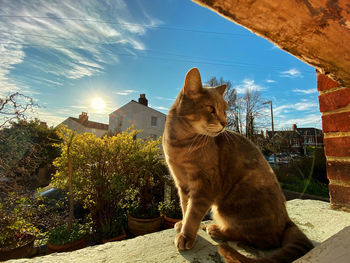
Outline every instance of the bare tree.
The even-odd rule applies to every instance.
[[[240,125],[240,111],[241,103],[237,101],[237,94],[236,90],[232,87],[232,83],[229,81],[225,81],[221,76],[219,80],[215,77],[211,77],[206,83],[206,86],[211,87],[213,87],[221,85],[226,85],[225,100],[227,101],[229,108],[227,112],[227,126],[232,129],[238,132],[241,132]]]
[[[247,89],[245,94],[243,98],[243,102],[245,107],[245,133],[248,138],[252,138],[252,136],[256,133],[255,128],[256,130],[257,119],[263,115],[262,106],[263,101],[260,92],[256,91],[258,90]]]
[[[213,87],[225,84],[227,85],[225,96],[226,101],[228,102],[229,108],[227,112],[227,116],[228,128],[239,133],[244,134],[250,139],[254,140],[253,135],[256,134],[256,129],[259,125],[258,120],[264,117],[263,104],[262,106],[263,100],[259,91],[252,89],[247,89],[243,96],[239,96],[230,81],[225,81],[221,76],[219,80],[215,77],[211,77],[206,83],[206,87],[207,86]]]
[[[0,128],[2,128],[10,125],[12,121],[17,120],[25,120],[26,118],[26,113],[28,113],[28,111],[33,111],[38,105],[34,103],[33,99],[25,95],[18,92],[16,92],[4,98],[0,98]]]

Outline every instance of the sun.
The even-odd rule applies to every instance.
[[[106,105],[105,101],[102,98],[98,97],[94,97],[96,98],[92,98],[91,103],[92,108],[97,112],[101,113],[102,112],[103,112],[106,106]]]

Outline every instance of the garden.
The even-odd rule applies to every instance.
[[[50,253],[76,250],[87,246],[122,240],[172,227],[181,217],[181,211],[176,191],[162,156],[160,139],[156,140],[135,139],[141,131],[130,129],[117,135],[100,138],[91,133],[79,134],[62,126],[58,129],[49,128],[36,121],[14,123],[11,128],[0,130],[0,151],[7,154],[2,156],[0,164],[1,179],[0,184],[0,261],[12,258],[29,257]],[[290,160],[287,164],[273,166],[282,188],[298,192],[302,194],[306,193],[324,197],[328,197],[328,192],[324,151],[320,148],[308,148],[306,154]],[[51,175],[49,186],[41,188],[36,173],[45,166]]]
[[[160,146],[160,140],[149,140],[135,139],[138,130],[131,129],[113,136],[106,136],[99,138],[92,134],[78,134],[62,126],[56,131],[57,136],[50,140],[52,149],[57,152],[56,157],[53,161],[54,172],[49,186],[44,189],[26,186],[20,183],[25,181],[22,175],[20,181],[15,177],[9,182],[2,182],[1,186],[5,189],[5,184],[17,186],[6,188],[7,194],[1,195],[0,214],[0,260],[23,257],[30,257],[47,253],[70,251],[82,248],[86,246],[125,239],[171,227],[174,222],[178,221],[181,213],[174,189],[171,184]],[[175,221],[170,217],[179,217]]]
[[[316,199],[325,200],[329,199],[329,193],[328,186],[329,182],[327,178],[326,158],[324,153],[324,149],[319,147],[306,147],[306,153],[290,159],[287,164],[271,165],[282,188],[291,191],[299,193],[299,199],[305,194],[314,196]]]

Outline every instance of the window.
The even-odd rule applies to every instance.
[[[151,119],[151,125],[152,127],[156,127],[157,125],[157,117],[152,116]]]

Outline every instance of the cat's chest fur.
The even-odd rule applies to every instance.
[[[181,147],[171,146],[171,144],[167,144],[165,151],[167,162],[172,173],[172,174],[180,185],[190,185],[193,183],[197,185],[212,185],[215,178],[219,177],[219,172],[218,165],[219,167],[218,149],[217,145],[212,141],[208,141],[205,145],[197,146],[193,144],[189,144],[185,147]]]

